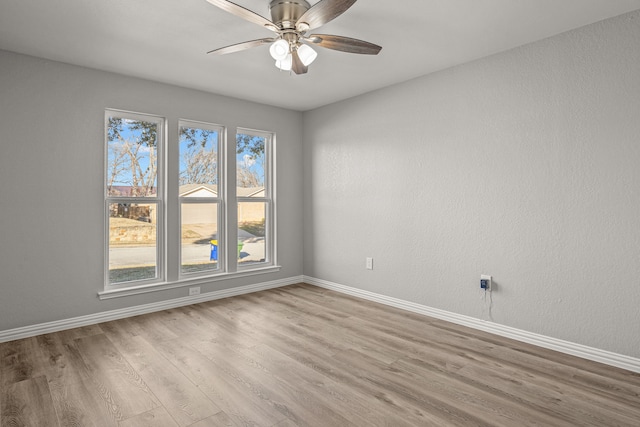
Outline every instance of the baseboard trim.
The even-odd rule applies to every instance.
[[[434,308],[411,302],[308,276],[294,276],[294,277],[215,291],[202,294],[93,314],[7,330],[0,332],[0,343],[114,320],[225,298],[286,286],[303,282],[312,285],[328,289],[420,314],[425,315],[542,347],[638,373],[640,373],[640,359],[542,335],[447,311]]]
[[[412,312],[425,315],[501,336],[579,357],[635,372],[640,374],[640,359],[550,337],[459,314],[438,309],[399,299],[307,276],[302,276],[305,283],[343,293]]]
[[[103,312],[29,326],[0,331],[0,343],[80,327],[164,310],[204,302],[281,287],[303,282],[303,276],[294,276],[294,277],[226,289],[154,303]]]

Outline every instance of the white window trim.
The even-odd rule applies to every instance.
[[[227,183],[228,181],[226,163],[226,129],[223,125],[185,119],[178,119],[178,131],[182,127],[195,127],[203,129],[217,131],[218,135],[217,147],[218,153],[217,165],[218,171],[218,198],[182,198],[178,193],[178,223],[180,238],[178,245],[178,282],[187,281],[204,277],[213,277],[224,274],[228,271],[228,258],[225,250],[226,246],[227,226],[227,206],[226,202],[227,196]],[[213,203],[217,203],[218,216],[217,221],[218,259],[218,269],[195,273],[182,273],[182,245],[181,241],[182,215],[182,206],[184,202],[186,204]],[[180,139],[178,134],[178,145]]]
[[[162,116],[109,108],[105,110],[104,157],[104,175],[103,180],[105,205],[104,210],[104,290],[98,293],[98,298],[102,300],[167,290],[226,280],[278,272],[281,268],[277,261],[276,196],[276,133],[272,132],[247,128],[237,128],[236,133],[245,133],[267,138],[269,142],[265,146],[265,154],[267,161],[267,169],[265,173],[265,198],[241,197],[230,201],[228,195],[228,185],[236,185],[236,176],[229,178],[227,165],[230,160],[228,152],[231,143],[227,137],[227,130],[225,126],[185,119],[178,119],[178,130],[181,125],[214,126],[220,130],[218,151],[220,191],[216,200],[218,204],[219,225],[218,238],[227,242],[222,245],[227,249],[229,234],[237,234],[237,214],[235,224],[229,224],[229,209],[237,209],[239,202],[266,202],[267,206],[265,225],[265,261],[243,265],[222,249],[217,270],[200,274],[181,274],[181,239],[177,241],[178,260],[168,260],[168,223],[166,213],[169,200],[167,181],[169,170],[167,153],[169,141],[168,120]],[[120,117],[137,120],[158,122],[158,139],[157,156],[158,168],[156,197],[133,198],[108,197],[107,192],[108,151],[107,132],[109,117]],[[157,215],[156,278],[109,284],[109,203],[121,201],[128,203],[158,203]],[[177,266],[178,280],[168,280],[168,265],[171,261]],[[178,227],[181,228],[181,200],[177,193],[175,197],[178,208]],[[195,203],[212,201],[203,197],[202,201],[193,199]],[[235,134],[232,151],[236,152]],[[228,231],[233,226],[236,232]]]
[[[105,109],[104,124],[104,168],[103,186],[104,204],[104,239],[105,244],[104,265],[104,291],[109,291],[140,286],[149,286],[165,282],[167,277],[166,252],[166,236],[167,230],[165,218],[166,206],[166,185],[165,181],[167,164],[165,154],[166,146],[167,124],[166,118],[157,115],[113,109]],[[156,197],[110,197],[107,190],[108,170],[108,124],[109,117],[116,117],[144,121],[158,122],[157,135],[157,145],[156,149],[158,170],[156,178],[157,185],[156,192]],[[157,207],[156,218],[156,278],[148,279],[109,284],[109,203],[156,203]]]
[[[236,261],[238,272],[244,272],[277,265],[276,226],[276,205],[275,200],[276,186],[274,170],[276,167],[275,151],[276,136],[274,132],[239,127],[236,131],[236,135],[241,133],[261,137],[266,139],[265,148],[265,157],[266,163],[265,178],[265,197],[258,198],[254,197],[236,197],[236,213],[238,210],[238,204],[244,202],[265,202],[267,207],[265,215],[265,262],[257,262],[244,265]],[[235,137],[234,139],[234,154],[237,150]],[[238,225],[236,222],[236,230]]]
[[[104,300],[133,295],[163,291],[173,289],[205,284],[226,280],[278,272],[282,267],[278,265],[268,266],[261,265],[261,267],[239,272],[220,273],[215,275],[184,280],[179,280],[175,282],[167,282],[151,284],[133,286],[117,289],[111,289],[98,292],[98,296],[100,300]]]

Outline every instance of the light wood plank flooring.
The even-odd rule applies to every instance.
[[[307,285],[301,284],[0,344],[0,418],[2,426],[281,426],[546,426],[640,426],[640,375],[437,320]]]

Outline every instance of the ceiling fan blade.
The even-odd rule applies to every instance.
[[[303,74],[307,73],[308,69],[308,67],[304,65],[298,54],[297,50],[293,50],[292,55],[292,70],[293,70],[295,74]]]
[[[332,35],[314,34],[303,39],[306,41],[322,47],[350,53],[375,55],[379,53],[382,47],[365,41],[342,36]]]
[[[278,27],[273,22],[254,12],[232,2],[224,0],[205,0],[209,3],[248,21],[267,28],[273,31],[278,31]]]
[[[296,23],[296,27],[300,30],[305,31],[319,27],[338,17],[356,2],[356,0],[321,0],[310,8],[300,17]]]
[[[220,48],[209,51],[208,54],[222,55],[236,52],[274,42],[277,38],[264,38],[262,39],[252,40]]]

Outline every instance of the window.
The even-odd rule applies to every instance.
[[[224,223],[222,215],[224,211],[221,207],[224,191],[222,167],[221,140],[224,131],[221,127],[209,124],[185,121],[179,121],[179,179],[181,259],[180,268],[180,275],[210,274],[221,270],[224,265],[224,233],[220,226]]]
[[[273,234],[274,222],[272,158],[273,148],[273,135],[265,132],[240,129],[236,135],[236,171],[238,234],[238,251],[237,256],[239,268],[249,268],[256,265],[274,264],[274,247]]]
[[[163,237],[157,226],[163,224],[163,179],[162,157],[163,149],[164,119],[153,116],[107,110],[105,115],[106,141],[106,167],[105,204],[107,223],[108,247],[106,259],[106,275],[105,282],[109,285],[116,285],[127,282],[148,283],[160,281],[164,279],[163,260]]]
[[[238,128],[234,147],[232,141],[226,141],[226,130],[222,125],[179,119],[176,132],[167,133],[167,120],[158,116],[114,110],[105,110],[105,231],[106,241],[105,270],[105,289],[100,298],[127,295],[246,275],[277,271],[275,240],[274,161],[274,133]],[[236,198],[230,205],[226,199],[235,184]],[[226,166],[235,156],[236,168]],[[172,180],[171,186],[164,187],[169,176]]]

